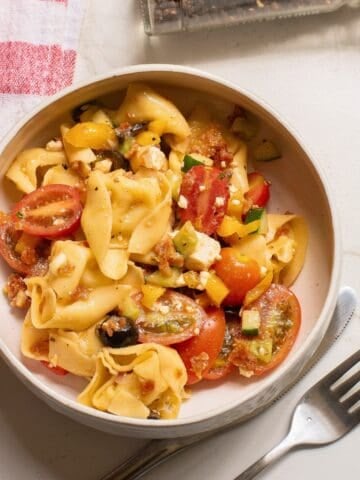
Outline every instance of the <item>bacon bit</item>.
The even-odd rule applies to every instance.
[[[216,147],[215,152],[215,153],[212,158],[213,158],[214,162],[214,166],[223,168],[227,168],[227,167],[233,160],[233,155],[228,151],[226,143],[225,145]]]
[[[276,231],[275,238],[276,239],[282,235],[289,236],[290,236],[291,232],[291,229],[289,225],[287,224],[284,225]]]
[[[49,352],[49,341],[47,340],[42,340],[32,346],[30,350],[34,355],[43,356],[48,356]]]
[[[109,337],[112,337],[115,333],[119,331],[126,326],[127,321],[125,317],[121,316],[117,316],[113,315],[101,324],[101,328],[106,332]]]
[[[71,295],[71,300],[73,301],[82,300],[86,300],[88,299],[90,290],[88,288],[80,287],[82,286],[78,287],[77,287]]]
[[[243,371],[252,372],[253,375],[252,369],[255,361],[256,364],[256,358],[249,350],[247,341],[240,339],[234,339],[233,347],[229,357],[229,361],[234,365],[242,368],[243,372],[240,374],[244,375]]]
[[[22,262],[27,265],[34,265],[37,261],[37,256],[36,251],[34,247],[28,246],[30,247],[25,247],[23,251],[22,250],[21,255],[20,257]]]
[[[224,139],[220,128],[218,124],[212,123],[204,128],[202,125],[195,122],[191,127],[191,132],[189,144],[189,153],[198,153],[213,159],[217,151],[221,151],[222,149],[226,149],[226,143]]]
[[[58,275],[62,275],[66,276],[71,274],[75,269],[75,266],[70,264],[66,264],[58,269],[57,273]]]
[[[155,383],[153,380],[147,379],[143,379],[139,377],[141,393],[143,395],[147,395],[151,393],[154,389],[155,387]]]
[[[169,276],[171,275],[171,271],[170,266],[173,266],[181,268],[184,264],[184,257],[176,251],[171,238],[168,235],[164,237],[154,249],[156,255],[157,255],[159,263],[159,269],[164,275]]]
[[[193,153],[198,153],[214,160],[214,166],[221,168],[221,162],[225,162],[228,166],[233,160],[233,155],[228,150],[227,144],[223,136],[220,126],[216,123],[212,123],[205,128],[201,125],[195,123],[191,128],[191,133],[188,152]]]
[[[12,273],[8,278],[7,282],[4,288],[4,293],[8,296],[9,302],[12,307],[23,308],[28,308],[30,305],[30,298],[26,294],[26,290],[27,288],[21,275],[16,273]]]
[[[199,355],[192,357],[190,361],[191,363],[191,367],[196,376],[200,379],[202,378],[202,375],[204,371],[208,368],[209,364],[209,355],[205,352],[201,352]]]

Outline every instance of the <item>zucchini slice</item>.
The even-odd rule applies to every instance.
[[[262,161],[266,162],[275,160],[281,158],[282,155],[278,147],[272,141],[268,140],[264,140],[253,148],[253,156],[256,161]]]
[[[254,336],[258,335],[261,321],[260,314],[257,310],[244,310],[241,317],[242,319],[242,331],[245,335]]]
[[[266,209],[264,208],[258,207],[260,208],[252,208],[247,212],[244,223],[248,224],[259,219],[260,223],[257,233],[265,235],[268,231],[268,227]]]
[[[191,156],[189,155],[185,155],[183,162],[183,164],[182,171],[186,173],[187,172],[193,167],[199,165],[203,165],[203,162],[197,160]]]

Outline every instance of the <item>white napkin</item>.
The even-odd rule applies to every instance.
[[[0,106],[2,117],[6,122],[0,122],[0,139],[23,114],[41,101],[42,97],[51,95],[72,83],[74,75],[81,25],[86,4],[85,0],[0,0]]]

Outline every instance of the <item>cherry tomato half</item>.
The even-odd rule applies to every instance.
[[[54,184],[41,187],[23,197],[19,202],[14,205],[11,215],[17,229],[22,230],[30,235],[51,238],[55,238],[68,235],[76,230],[79,227],[82,210],[82,206],[80,200],[80,193],[77,188],[60,184]]]
[[[230,320],[226,317],[226,325],[224,338],[223,343],[221,350],[212,366],[209,371],[204,373],[203,378],[207,380],[218,380],[223,378],[230,374],[236,368],[235,365],[230,362],[230,355],[232,351],[235,339],[240,335],[241,331],[241,326],[239,316],[238,318]]]
[[[222,305],[241,305],[247,292],[254,287],[261,280],[259,264],[256,261],[240,255],[236,249],[231,247],[226,247],[221,250],[221,259],[217,261],[214,265],[215,272],[223,281],[230,291],[226,298],[225,298]]]
[[[198,335],[182,343],[176,345],[175,347],[183,361],[187,370],[188,376],[187,385],[195,384],[200,381],[210,369],[217,358],[222,348],[225,334],[225,317],[222,310],[214,307],[206,309],[206,318],[201,327]]]
[[[69,372],[61,367],[59,366],[52,366],[49,362],[41,360],[40,362],[49,370],[56,375],[60,376],[64,376],[68,374]]]
[[[14,225],[8,217],[3,217],[0,222],[0,254],[10,267],[17,272],[26,275],[35,276],[42,275],[47,271],[48,265],[48,246],[45,240],[41,240],[41,243],[35,248],[29,248],[21,254],[16,251],[16,246],[21,236],[22,232],[15,229]]]
[[[186,199],[187,204],[185,208],[178,208],[178,213],[180,218],[183,223],[190,220],[196,229],[201,232],[211,235],[215,232],[223,219],[225,214],[229,197],[228,178],[225,172],[216,168],[199,165],[193,167],[184,175],[180,191],[180,195]]]
[[[153,342],[168,345],[174,344],[185,341],[197,334],[205,318],[205,312],[196,302],[187,296],[173,291],[168,291],[157,300],[151,309],[144,309],[136,321],[136,325],[138,329],[140,343]]]
[[[253,172],[248,175],[249,189],[245,195],[246,199],[250,201],[251,205],[255,205],[259,207],[265,206],[269,200],[270,196],[270,185],[260,173],[256,172]]]
[[[261,322],[258,336],[250,337],[242,334],[237,339],[230,357],[230,361],[241,369],[247,374],[252,375],[261,375],[268,372],[280,364],[288,354],[294,343],[300,327],[301,321],[301,311],[299,303],[295,294],[286,287],[278,284],[272,284],[266,292],[257,300],[246,308],[259,311]]]

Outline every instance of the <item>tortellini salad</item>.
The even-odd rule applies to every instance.
[[[96,102],[80,106],[72,112],[73,121],[59,126],[58,136],[44,146],[23,151],[13,161],[5,176],[23,195],[9,212],[0,214],[0,254],[12,270],[4,289],[12,307],[26,310],[22,329],[21,350],[25,357],[41,362],[52,374],[84,376],[88,386],[78,395],[78,401],[86,406],[117,415],[146,419],[172,419],[178,416],[182,402],[190,397],[190,386],[206,381],[224,382],[229,374],[254,378],[266,374],[287,358],[300,326],[301,316],[299,302],[290,288],[303,267],[307,241],[307,228],[304,219],[294,213],[274,214],[267,209],[272,187],[261,172],[263,162],[276,161],[282,154],[275,141],[260,136],[260,122],[252,113],[237,105],[227,116],[222,116],[208,105],[196,104],[187,119],[178,107],[149,85],[137,83],[129,85],[124,100],[116,110]]]

